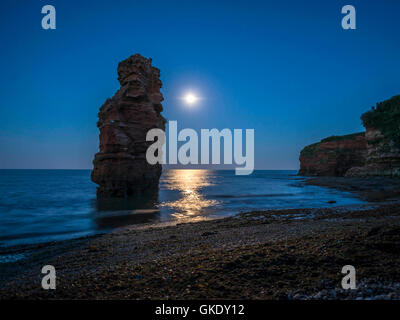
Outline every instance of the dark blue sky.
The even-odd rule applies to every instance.
[[[90,168],[94,153],[98,150],[97,112],[107,97],[111,97],[119,87],[116,71],[118,62],[137,52],[153,59],[153,64],[161,69],[164,98],[164,116],[169,120],[178,120],[179,128],[255,128],[256,169],[298,169],[298,152],[306,145],[333,134],[346,134],[362,130],[360,115],[377,102],[400,93],[400,1],[393,0],[369,1],[233,1],[139,1],[117,0],[109,1],[7,0],[0,3],[1,76],[0,85],[0,168]],[[57,11],[57,30],[46,31],[41,28],[41,7],[47,4],[53,4]],[[341,7],[347,4],[353,4],[357,11],[357,30],[342,30],[341,25]],[[193,110],[183,106],[178,98],[190,88],[205,98]]]

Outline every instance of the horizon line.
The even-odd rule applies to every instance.
[[[94,169],[84,168],[0,168],[0,170],[92,170]],[[236,168],[228,169],[222,169],[202,168],[167,168],[167,170],[203,170],[224,171],[234,171],[235,169]],[[300,169],[254,169],[254,171],[297,171]]]

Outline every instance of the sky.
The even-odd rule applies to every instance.
[[[169,120],[178,120],[178,128],[209,129],[238,128],[255,130],[255,169],[297,169],[299,152],[305,146],[328,136],[363,131],[360,115],[378,102],[400,93],[400,1],[393,0],[299,1],[233,1],[202,1],[68,0],[5,0],[0,3],[0,38],[1,44],[0,75],[0,169],[91,169],[94,154],[98,151],[97,113],[102,104],[118,90],[117,63],[136,53],[153,58],[153,65],[161,70],[164,116]],[[56,30],[43,30],[41,8],[48,3],[56,7]],[[343,30],[341,8],[348,3],[356,8],[356,30]],[[179,98],[189,91],[195,92],[203,100],[189,109]]]

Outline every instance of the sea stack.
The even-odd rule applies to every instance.
[[[106,100],[99,111],[97,125],[100,131],[100,151],[96,154],[93,162],[94,166],[91,176],[92,181],[98,184],[97,193],[98,198],[115,197],[125,197],[134,196],[157,190],[162,168],[160,164],[150,165],[146,160],[146,150],[153,142],[146,142],[146,133],[153,128],[165,129],[165,120],[161,113],[163,109],[161,103],[163,97],[160,91],[162,84],[160,80],[160,70],[152,66],[152,60],[145,58],[138,53],[119,63],[118,68],[118,79],[120,83],[120,88],[112,98]]]

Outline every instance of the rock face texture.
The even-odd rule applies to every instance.
[[[349,169],[356,166],[362,166],[365,164],[367,151],[367,146],[364,133],[358,133],[344,136],[334,136],[324,139],[317,143],[308,146],[303,149],[300,154],[300,168],[299,175],[308,176],[344,176]]]
[[[365,165],[360,167],[354,167],[347,171],[346,176],[353,177],[380,176],[385,176],[400,177],[400,148],[396,146],[393,141],[389,140],[389,144],[384,142],[384,136],[379,129],[371,128],[367,128],[366,132],[367,146],[367,160]]]
[[[138,54],[136,54],[118,64],[118,78],[121,87],[112,98],[106,100],[99,112],[97,125],[100,131],[100,151],[96,154],[93,162],[94,166],[91,176],[92,181],[98,184],[97,197],[127,197],[157,190],[162,168],[160,164],[150,165],[146,160],[146,151],[151,142],[146,141],[147,131],[153,128],[165,129],[165,120],[161,114],[163,97],[160,91],[162,84],[160,80],[160,71],[151,64],[151,59],[147,59]]]
[[[318,143],[306,147],[301,151],[300,158],[300,168],[299,175],[338,176],[360,177],[371,176],[381,176],[400,177],[400,95],[391,98],[378,104],[369,111],[363,114],[361,118],[364,126],[366,130],[365,134],[361,133],[339,137],[333,137],[325,139]]]

